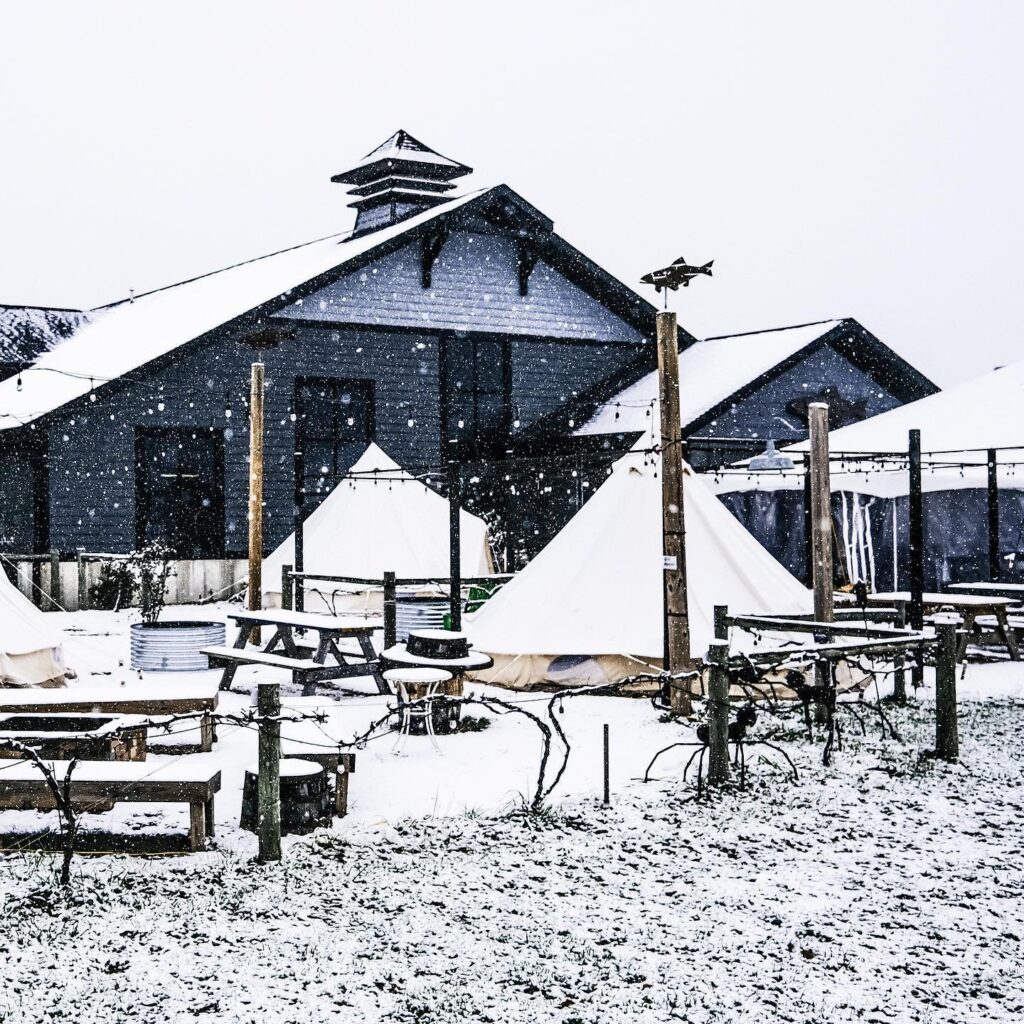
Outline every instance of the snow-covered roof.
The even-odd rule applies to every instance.
[[[103,315],[39,358],[22,376],[24,384],[19,391],[13,378],[0,382],[0,429],[9,429],[36,419],[121,377],[262,305],[277,299],[285,301],[296,288],[324,273],[343,267],[349,262],[439,216],[450,213],[491,190],[483,189],[450,199],[434,208],[355,239],[348,233],[323,238],[136,297],[103,309]]]
[[[745,386],[820,338],[841,323],[841,318],[784,328],[739,334],[710,337],[684,349],[679,356],[681,420],[684,427],[705,414]],[[658,375],[654,370],[600,406],[590,420],[576,430],[577,435],[642,431],[648,428],[657,415]]]
[[[40,355],[59,344],[93,319],[95,315],[86,311],[39,307],[0,305],[0,362],[20,363],[33,361]]]
[[[386,159],[412,161],[446,165],[457,168],[463,168],[462,164],[443,156],[413,137],[403,130],[399,130],[363,158],[357,166],[362,166]]]

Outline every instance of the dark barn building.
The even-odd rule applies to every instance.
[[[550,220],[505,185],[453,197],[454,181],[470,169],[438,155],[401,131],[336,180],[352,184],[357,218],[353,232],[317,241],[83,314],[73,327],[52,329],[21,360],[9,359],[7,380],[0,382],[0,474],[8,484],[0,512],[0,546],[7,551],[128,551],[150,538],[166,539],[183,559],[217,559],[245,556],[248,458],[247,395],[249,368],[256,354],[246,340],[278,326],[279,344],[260,351],[267,366],[265,540],[268,551],[293,529],[293,452],[303,449],[309,506],[374,438],[402,465],[435,468],[454,455],[470,465],[466,475],[487,505],[474,464],[513,452],[533,424],[634,361],[653,335],[655,309],[557,235]]]

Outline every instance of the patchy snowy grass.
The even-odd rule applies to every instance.
[[[1024,1012],[1021,942],[1024,937],[1024,700],[990,696],[961,705],[962,764],[944,765],[918,755],[933,742],[933,706],[890,710],[902,740],[880,740],[877,720],[868,715],[866,737],[852,724],[831,769],[789,724],[761,719],[758,735],[776,735],[800,767],[800,782],[792,785],[764,748],[750,747],[751,787],[698,805],[677,777],[688,751],[670,752],[658,764],[659,783],[617,785],[612,808],[602,809],[590,794],[565,797],[542,815],[475,813],[429,818],[356,819],[287,844],[284,864],[258,867],[240,845],[183,859],[80,858],[70,899],[57,892],[54,858],[22,855],[0,861],[2,987],[0,1021],[25,1021],[365,1021],[424,1022],[794,1021],[961,1022],[1020,1020]],[[1015,689],[1019,666],[970,670],[977,690]],[[669,742],[681,731],[644,706],[646,754]],[[485,743],[493,730],[454,739]]]

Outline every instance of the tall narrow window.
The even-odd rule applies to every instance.
[[[453,450],[462,458],[491,455],[504,451],[509,441],[511,423],[510,374],[509,350],[507,342],[501,339],[475,339],[453,338],[446,341],[444,349],[444,370],[442,380],[442,407],[445,411],[442,438],[446,452]]]
[[[363,380],[317,379],[301,379],[296,384],[297,446],[304,455],[306,493],[312,504],[316,501],[315,495],[327,493],[361,455],[374,436],[374,398],[372,382]]]
[[[178,558],[189,559],[222,557],[224,553],[224,444],[221,432],[198,428],[141,428],[136,431],[136,531],[139,547],[152,540],[161,540],[174,550]]]

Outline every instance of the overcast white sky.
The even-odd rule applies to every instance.
[[[327,181],[399,127],[478,170],[472,181],[508,184],[553,218],[559,233],[628,282],[678,256],[715,261],[715,279],[700,279],[676,301],[682,323],[699,335],[761,328],[852,314],[943,385],[1023,356],[1024,160],[1020,112],[1024,91],[1024,3],[1017,0],[821,0],[626,2],[431,2],[55,3],[4,0],[0,13],[4,58],[0,65],[0,301],[91,306],[351,225],[343,187]]]

